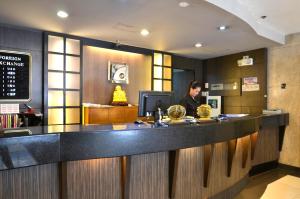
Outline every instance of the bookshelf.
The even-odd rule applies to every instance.
[[[4,129],[11,128],[15,128],[19,127],[20,122],[19,119],[20,119],[18,114],[1,114],[0,117],[0,121],[2,128],[6,128]]]

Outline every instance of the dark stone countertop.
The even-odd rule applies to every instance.
[[[31,135],[15,134],[10,134],[0,137],[0,170],[19,168],[29,166],[60,162],[65,161],[79,160],[108,157],[115,157],[139,154],[153,153],[206,145],[207,144],[215,143],[245,136],[257,131],[262,128],[275,127],[280,127],[288,125],[289,117],[288,113],[272,115],[249,116],[227,120],[229,121],[192,124],[171,125],[166,128],[160,127],[160,128],[147,124],[140,125],[132,124],[102,125],[90,125],[86,126],[80,125],[63,125],[32,127],[28,128],[32,133]],[[25,130],[21,128],[17,130]]]

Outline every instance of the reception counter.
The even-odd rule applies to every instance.
[[[94,198],[106,199],[115,198],[145,199],[150,198],[160,199],[175,198],[189,199],[210,198],[231,198],[247,184],[249,174],[276,165],[283,142],[285,127],[289,122],[288,114],[265,116],[249,116],[220,122],[172,125],[166,128],[158,128],[148,124],[139,125],[131,124],[105,125],[91,125],[87,126],[75,125],[47,126],[29,128],[31,134],[22,133],[18,134],[7,134],[0,138],[0,198],[16,198],[31,199],[40,198],[44,199],[63,198],[69,199]]]

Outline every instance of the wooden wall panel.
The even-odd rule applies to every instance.
[[[139,54],[107,49],[87,46],[85,46],[83,50],[83,102],[88,103],[86,102],[101,104],[111,104],[113,92],[115,84],[110,83],[107,78],[108,74],[108,61],[115,62],[127,63],[129,66],[129,85],[122,85],[127,94],[128,102],[132,104],[138,104],[138,94],[139,90],[151,90],[151,56],[147,56]]]
[[[48,164],[46,165],[35,166],[23,168],[10,170],[0,171],[0,199],[59,199],[59,179],[58,164]]]
[[[203,61],[198,59],[193,58],[189,58],[176,55],[173,55],[172,58],[172,67],[177,69],[190,70],[194,71],[195,73],[195,80],[199,81],[199,82],[203,83]]]
[[[252,166],[257,165],[263,163],[272,161],[280,159],[279,158],[279,138],[278,127],[268,127],[270,128],[263,129],[258,132],[256,145],[254,153],[254,158],[252,162]]]
[[[121,167],[119,158],[106,158],[102,159],[87,160],[67,162],[63,163],[63,169],[62,174],[64,179],[64,183],[62,189],[64,199],[96,199],[100,198],[119,199],[121,198]]]
[[[259,49],[255,50],[249,51],[230,55],[204,60],[204,82],[220,82],[224,80],[233,79],[239,79],[245,77],[258,77],[258,82],[260,85],[260,90],[251,92],[242,92],[242,96],[226,96],[223,98],[224,108],[224,113],[242,113],[257,114],[261,114],[263,109],[267,108],[267,98],[263,96],[267,94],[267,49]],[[238,67],[236,61],[247,55],[254,59],[254,65],[252,66]]]
[[[129,199],[168,199],[168,193],[169,189],[168,184],[168,152],[163,152],[161,153],[157,153],[141,155],[136,155],[131,157],[130,179],[129,190]]]

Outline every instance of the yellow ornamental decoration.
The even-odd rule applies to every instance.
[[[202,119],[209,119],[211,118],[211,114],[212,110],[210,106],[211,105],[205,104],[203,104],[197,108],[197,113],[201,120]]]
[[[184,107],[180,105],[172,105],[174,106],[170,106],[168,109],[168,115],[171,120],[179,120],[184,118],[186,113],[186,111],[185,107]]]
[[[115,88],[113,95],[112,105],[121,106],[126,106],[128,105],[127,100],[126,94],[124,90],[121,89],[123,88],[119,85],[118,84]]]

